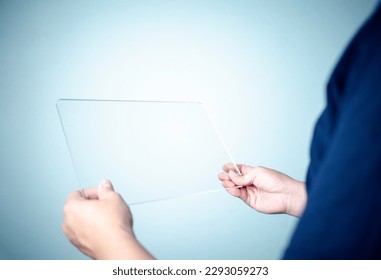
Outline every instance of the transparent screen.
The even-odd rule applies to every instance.
[[[98,186],[101,181],[106,178],[111,180],[116,188],[130,205],[180,197],[195,194],[224,190],[217,178],[224,163],[232,161],[228,151],[205,108],[201,103],[187,102],[108,101],[99,100],[58,100],[57,105],[62,125],[70,152],[80,188]]]

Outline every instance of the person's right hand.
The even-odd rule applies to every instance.
[[[241,199],[251,207],[260,212],[270,214],[282,213],[300,217],[304,210],[307,199],[306,188],[304,183],[296,180],[284,174],[274,170],[262,167],[254,167],[239,164],[238,167],[242,175],[237,175],[235,166],[231,163],[227,163],[223,167],[224,172],[221,172],[218,176],[219,179],[230,194]]]

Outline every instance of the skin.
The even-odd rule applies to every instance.
[[[234,166],[231,162],[223,166],[224,172],[221,172],[218,177],[222,184],[230,194],[241,199],[245,203],[259,212],[270,214],[286,214],[298,217],[302,215],[306,204],[307,198],[305,183],[296,180],[280,172],[264,167],[253,167],[246,165],[239,164],[238,167],[242,175],[238,175]]]
[[[142,246],[136,238],[133,231],[133,220],[130,209],[123,199],[114,189],[109,180],[104,180],[99,187],[74,192],[70,194],[64,207],[64,221],[62,227],[65,234],[72,244],[78,248],[84,254],[94,259],[155,259],[152,255]],[[304,210],[307,199],[305,184],[277,171],[262,167],[253,167],[246,165],[237,165],[242,175],[237,175],[235,167],[231,162],[223,166],[224,171],[217,175],[223,186],[230,194],[238,198],[257,211],[268,214],[288,214],[299,218]]]
[[[153,259],[153,257],[136,239],[132,229],[133,223],[132,215],[128,206],[123,199],[114,189],[110,181],[104,180],[98,188],[88,189],[83,190],[83,193],[76,191],[70,194],[64,207],[64,222],[62,227],[65,234],[70,241],[75,246],[84,254],[94,259]]]

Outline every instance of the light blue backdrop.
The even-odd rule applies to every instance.
[[[251,1],[0,1],[0,8],[0,210],[0,258],[23,259],[73,259],[83,258],[61,233],[62,207],[69,192],[78,187],[55,107],[58,98],[83,98],[198,101],[207,103],[223,137],[237,161],[254,165],[264,165],[284,172],[303,181],[308,163],[308,150],[314,123],[324,105],[324,88],[332,68],[348,41],[375,5],[376,0],[304,1]],[[133,207],[138,238],[159,258],[275,259],[281,256],[297,220],[283,215],[270,216],[257,213],[225,193],[216,194]]]

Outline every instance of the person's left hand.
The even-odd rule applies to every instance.
[[[113,187],[110,181],[104,180],[99,188],[84,189],[83,192],[77,191],[70,194],[64,207],[64,222],[62,227],[65,234],[68,238],[81,252],[94,259],[152,259],[153,257],[139,244],[134,235],[132,228],[133,221],[131,213],[128,206],[120,195],[114,191]]]

